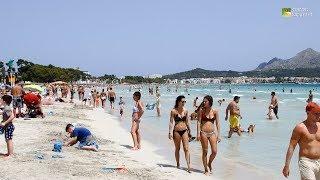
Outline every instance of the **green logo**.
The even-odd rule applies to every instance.
[[[291,9],[292,8],[282,8],[282,16],[285,17],[291,17],[292,16]]]

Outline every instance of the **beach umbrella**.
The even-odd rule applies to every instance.
[[[40,103],[40,98],[35,94],[30,92],[26,94],[23,96],[23,98],[25,103],[28,104],[36,104]]]
[[[25,90],[36,91],[42,93],[44,90],[41,86],[33,84],[29,85],[27,85],[23,87]]]

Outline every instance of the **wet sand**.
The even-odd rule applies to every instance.
[[[130,150],[131,140],[130,132],[120,126],[119,119],[104,112],[101,108],[94,109],[84,106],[67,103],[55,103],[54,105],[44,107],[44,111],[47,116],[43,119],[36,118],[29,120],[25,120],[21,118],[14,120],[15,130],[13,139],[15,156],[7,160],[2,159],[0,175],[1,179],[213,179],[213,176],[209,177],[204,176],[201,172],[194,172],[190,174],[183,170],[177,169],[171,165],[170,161],[156,153],[157,148],[146,141],[142,141],[142,148],[139,152]],[[52,152],[54,139],[63,140],[68,139],[65,129],[66,123],[76,123],[80,126],[88,127],[97,139],[101,149],[97,152],[90,152],[77,149],[76,145],[72,147],[63,147],[62,152],[58,153]],[[117,171],[111,172],[103,168],[125,167],[126,171]],[[1,153],[6,153],[6,145],[4,139],[0,141]],[[51,116],[48,112],[52,112]]]

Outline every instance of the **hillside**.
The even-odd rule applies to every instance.
[[[268,62],[261,63],[255,70],[260,71],[264,71],[272,69],[291,69],[304,68],[302,69],[309,68],[316,68],[320,67],[320,53],[310,48],[307,49],[300,52],[295,56],[286,60],[275,58],[272,59]]]

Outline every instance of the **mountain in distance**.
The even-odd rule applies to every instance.
[[[206,78],[223,77],[237,77],[242,75],[242,73],[240,72],[234,71],[228,70],[230,71],[217,71],[207,70],[200,68],[196,68],[191,70],[177,73],[168,75],[166,75],[162,78],[175,79],[181,79],[200,78]]]
[[[178,79],[201,78],[229,77],[249,76],[248,77],[293,77],[320,77],[320,53],[310,48],[307,49],[300,52],[295,56],[291,58],[286,60],[275,57],[268,62],[261,63],[255,70],[249,71],[240,72],[234,71],[228,70],[230,71],[215,71],[198,68],[187,71],[177,73],[163,76],[163,78],[170,79]]]
[[[285,60],[278,58],[274,58],[267,62],[262,63],[254,70],[259,71],[265,71],[273,69],[296,69],[315,68],[319,68],[320,66],[320,52],[318,52],[310,48],[307,49],[300,52],[295,56],[289,59]]]

